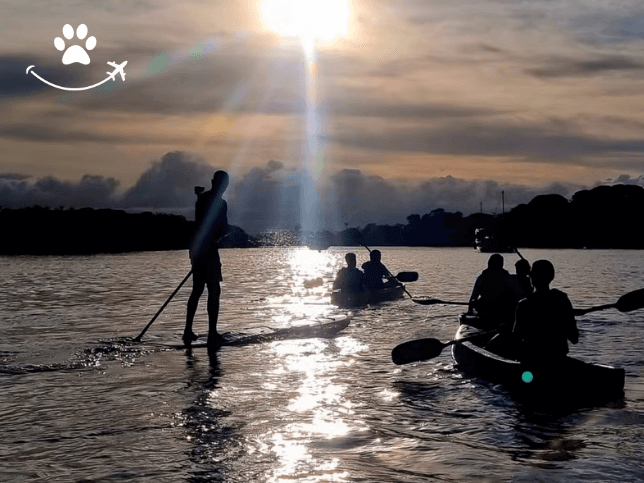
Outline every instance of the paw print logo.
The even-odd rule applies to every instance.
[[[90,59],[87,51],[91,51],[96,47],[97,41],[94,35],[86,39],[89,30],[85,24],[80,24],[76,30],[69,24],[65,24],[62,30],[65,39],[57,36],[54,40],[54,45],[56,49],[64,53],[62,59],[64,65],[79,63],[86,65],[90,64]],[[44,83],[55,88],[66,91],[81,91],[91,89],[99,86],[111,80],[116,82],[116,76],[120,75],[121,81],[125,81],[126,74],[124,69],[128,62],[128,60],[118,63],[112,60],[106,63],[114,69],[110,72],[106,72],[107,77],[100,81],[88,86],[80,87],[69,87],[57,85],[45,79],[35,72],[35,65],[28,66],[26,70],[27,75],[32,75]],[[72,45],[67,48],[66,41],[72,41],[75,35],[79,42],[85,40],[84,47],[80,45]]]
[[[66,65],[74,63],[80,63],[86,65],[90,64],[90,59],[86,50],[92,50],[96,47],[97,41],[95,37],[91,36],[85,41],[85,49],[79,45],[72,45],[66,49],[66,45],[65,40],[60,37],[55,37],[54,44],[57,50],[65,52],[62,59],[62,63]],[[76,37],[80,40],[84,40],[88,33],[88,28],[84,23],[78,26],[76,33]],[[63,28],[63,35],[67,40],[71,40],[74,36],[74,29],[70,24],[66,24]]]

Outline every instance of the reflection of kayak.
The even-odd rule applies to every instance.
[[[501,357],[483,348],[496,333],[490,334],[463,323],[456,332],[455,340],[481,333],[481,337],[452,345],[452,355],[459,367],[477,376],[491,381],[500,383],[512,393],[527,403],[542,404],[550,406],[575,406],[601,403],[621,398],[624,392],[625,373],[624,369],[603,365],[584,362],[567,356],[562,364],[553,369],[526,365],[514,360]]]
[[[251,329],[245,332],[226,332],[221,335],[224,339],[222,346],[240,346],[272,341],[313,338],[328,338],[332,337],[349,325],[351,317],[347,316],[339,316],[334,318],[330,317],[320,318],[318,322],[310,324],[285,328],[267,328]],[[207,334],[200,337],[198,342],[192,343],[191,348],[201,348],[206,347]],[[164,346],[180,349],[186,347],[182,344],[170,344]]]
[[[346,308],[367,306],[387,301],[396,300],[402,298],[405,290],[404,285],[390,287],[374,291],[358,292],[343,292],[340,290],[333,291],[331,295],[331,303],[340,307]]]

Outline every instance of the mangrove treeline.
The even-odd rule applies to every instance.
[[[644,237],[640,236],[644,213],[644,188],[636,185],[612,185],[576,192],[570,200],[555,194],[537,196],[528,203],[519,205],[506,213],[495,215],[479,213],[463,216],[461,212],[451,213],[438,208],[425,215],[412,214],[407,217],[407,224],[387,225],[370,224],[362,228],[351,228],[338,232],[327,231],[316,234],[316,241],[321,245],[350,246],[361,245],[380,246],[474,246],[475,230],[480,228],[510,246],[540,248],[614,248],[637,249],[644,248]],[[145,213],[128,213],[121,210],[99,209],[52,209],[35,206],[21,209],[0,209],[0,254],[78,254],[187,249],[194,230],[194,222],[177,215]],[[250,236],[240,228],[231,226],[224,242],[225,247],[246,247],[301,244],[299,234],[281,230]]]

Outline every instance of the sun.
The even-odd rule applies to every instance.
[[[305,42],[330,41],[347,34],[350,14],[349,0],[262,0],[260,10],[266,26],[278,34],[287,37],[296,37]]]

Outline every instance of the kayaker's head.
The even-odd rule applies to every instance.
[[[229,176],[224,170],[219,170],[214,173],[211,183],[213,191],[220,196],[224,193],[228,186],[229,182]]]
[[[494,254],[489,257],[488,262],[488,268],[491,269],[501,269],[503,268],[504,260],[501,254]]]
[[[380,262],[381,260],[381,252],[378,250],[372,250],[370,253],[370,260],[373,262]]]
[[[345,259],[349,268],[355,268],[357,264],[356,257],[355,253],[348,253],[345,255]]]
[[[516,274],[520,276],[529,276],[530,274],[530,270],[531,270],[529,262],[525,259],[519,259],[515,264],[515,266]]]
[[[538,260],[533,263],[530,275],[533,285],[537,291],[546,289],[547,291],[549,284],[553,281],[555,274],[555,270],[553,264],[547,260]]]

